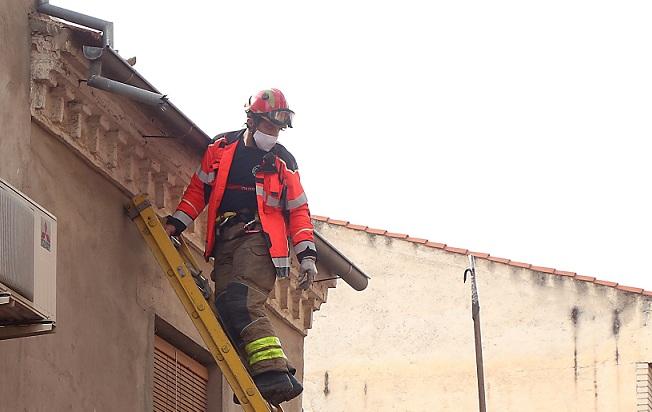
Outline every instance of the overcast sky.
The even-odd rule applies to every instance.
[[[53,4],[115,22],[115,47],[123,57],[137,56],[136,68],[209,135],[240,128],[244,120],[242,107],[249,95],[262,88],[279,87],[297,114],[294,127],[280,137],[298,160],[312,213],[403,233],[515,260],[567,270],[652,290],[650,255],[652,224],[650,141],[652,134],[652,2],[646,1],[373,1],[282,1],[212,2],[52,0]]]

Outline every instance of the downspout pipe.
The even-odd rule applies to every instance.
[[[116,81],[97,75],[91,75],[87,81],[87,85],[112,93],[122,95],[130,99],[153,106],[162,105],[167,104],[167,99],[165,95],[152,92],[127,84]]]
[[[113,39],[113,23],[91,16],[86,15],[81,13],[66,9],[49,4],[49,0],[38,0],[37,6],[37,10],[42,13],[46,14],[68,21],[87,27],[103,32],[102,41],[104,46],[108,46],[113,48],[114,44]]]
[[[166,95],[151,91],[125,83],[110,79],[106,77],[102,76],[102,64],[101,59],[105,48],[87,46],[83,46],[83,53],[85,58],[91,61],[91,65],[89,77],[87,80],[87,84],[92,87],[97,88],[112,93],[122,95],[130,99],[152,106],[156,106],[168,104]]]
[[[352,262],[340,252],[319,233],[315,230],[315,242],[317,249],[317,260],[325,265],[335,274],[341,278],[354,289],[358,291],[364,290],[368,284],[369,277]]]
[[[175,137],[184,138],[193,134],[201,140],[196,143],[203,145],[207,144],[211,139],[178,109],[173,103],[168,100],[167,95],[162,94],[152,87],[152,91],[108,78],[103,76],[103,64],[109,60],[113,61],[113,69],[121,72],[123,78],[132,78],[136,72],[130,66],[109,47],[104,48],[89,46],[83,46],[84,57],[91,61],[90,73],[87,82],[89,86],[126,97],[155,108],[158,112],[172,124],[175,130]]]

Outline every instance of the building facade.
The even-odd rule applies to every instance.
[[[36,11],[34,1],[15,0],[0,3],[0,118],[0,177],[55,215],[58,229],[56,294],[57,304],[55,333],[0,341],[0,369],[9,372],[0,377],[0,410],[33,412],[72,411],[241,411],[232,401],[233,395],[136,227],[124,213],[124,207],[137,193],[147,193],[162,217],[172,212],[197,165],[210,139],[174,107],[167,104],[151,106],[88,86],[87,79],[97,73],[154,93],[159,92],[104,43],[100,34],[58,21]],[[312,315],[326,299],[328,289],[337,285],[334,280],[319,282],[307,291],[298,290],[295,269],[289,278],[278,282],[268,301],[268,310],[290,360],[298,368],[297,377],[303,376],[304,339],[311,325]],[[200,262],[202,254],[204,215],[186,232]],[[301,397],[285,405],[285,411],[301,412]],[[321,263],[320,270],[324,277],[332,277],[329,266]],[[204,274],[210,273],[210,265],[204,265]]]
[[[469,265],[467,253],[476,255],[482,333],[487,411],[605,411],[652,411],[650,368],[652,361],[652,292],[563,271],[512,261],[403,235],[319,217],[318,230],[373,277],[366,292],[355,296],[345,289],[333,290],[327,307],[316,314],[315,327],[306,341],[306,390],[304,408],[305,412],[375,411],[478,411],[478,402],[470,285],[463,282],[463,273]]]

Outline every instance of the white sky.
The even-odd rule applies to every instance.
[[[652,226],[650,139],[652,132],[652,3],[648,1],[391,1],[283,1],[209,2],[52,0],[52,4],[115,22],[115,46],[125,58],[137,55],[137,69],[210,135],[239,128],[245,119],[241,107],[250,94],[261,88],[280,87],[297,114],[295,128],[284,133],[280,139],[297,157],[313,214],[332,217],[543,266],[553,267],[652,290],[652,270],[649,262]]]

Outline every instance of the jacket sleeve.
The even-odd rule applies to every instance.
[[[306,195],[302,187],[298,170],[292,170],[285,168],[285,177],[286,187],[285,200],[285,206],[288,216],[288,227],[289,233],[297,258],[301,261],[307,257],[316,258],[317,254],[316,247],[314,241],[314,229],[312,224]]]
[[[167,217],[167,223],[173,225],[176,229],[175,235],[181,234],[198,216],[203,210],[208,202],[216,173],[213,169],[212,148],[212,144],[206,151],[198,168],[191,178],[190,182],[186,189],[174,214]]]

